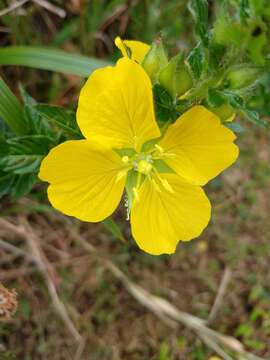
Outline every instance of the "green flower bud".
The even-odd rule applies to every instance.
[[[184,61],[183,55],[179,54],[171,59],[165,68],[160,71],[159,77],[159,81],[162,86],[167,89],[172,97],[179,96],[187,92],[191,88],[193,84],[193,80],[188,68]]]
[[[157,82],[158,77],[160,70],[166,66],[168,62],[167,54],[166,53],[164,49],[163,44],[161,39],[158,39],[154,42],[153,42],[150,49],[146,55],[142,63],[142,65],[145,70],[149,76],[152,82],[153,83]]]
[[[230,89],[241,89],[249,86],[253,84],[257,81],[260,76],[262,72],[262,69],[258,67],[252,66],[246,65],[248,66],[238,66],[231,69],[228,72],[225,79],[225,82]]]

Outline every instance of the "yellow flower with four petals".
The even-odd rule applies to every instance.
[[[43,180],[49,182],[48,193],[49,200],[55,208],[66,214],[85,221],[98,222],[110,216],[118,206],[126,188],[128,196],[132,234],[138,245],[143,250],[154,255],[174,253],[179,240],[187,241],[199,236],[210,220],[211,206],[209,201],[201,187],[235,161],[238,155],[238,147],[233,143],[235,136],[232,131],[222,125],[218,117],[202,106],[194,106],[177,119],[163,134],[155,120],[152,87],[150,80],[141,66],[127,57],[122,57],[114,67],[107,67],[97,70],[89,77],[80,94],[77,115],[77,122],[85,139],[65,142],[52,149],[42,162],[39,177]]]

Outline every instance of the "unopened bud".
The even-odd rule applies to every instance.
[[[226,76],[225,82],[227,82],[227,86],[231,89],[241,89],[249,86],[255,83],[260,77],[262,73],[262,72],[261,68],[253,66],[239,66],[229,70]]]
[[[193,84],[193,80],[188,68],[184,61],[183,56],[180,54],[171,59],[165,68],[161,70],[159,77],[159,81],[162,86],[169,92],[172,97],[179,96],[187,92],[191,88]]]
[[[157,81],[160,70],[166,66],[168,62],[167,54],[166,53],[163,46],[161,39],[159,39],[152,43],[152,44],[150,49],[146,55],[143,61],[142,65],[145,70],[149,76],[153,84]]]

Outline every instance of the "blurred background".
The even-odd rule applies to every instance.
[[[89,254],[73,241],[79,233],[87,243],[94,245],[99,254],[110,259],[134,282],[153,294],[166,298],[179,309],[206,320],[211,316],[211,327],[220,333],[229,335],[241,341],[247,350],[265,359],[270,359],[270,275],[269,271],[270,251],[270,167],[269,132],[244,123],[245,131],[237,136],[241,153],[239,161],[222,175],[207,185],[207,191],[214,208],[211,222],[201,237],[189,243],[179,244],[177,252],[172,256],[153,257],[140,251],[131,238],[128,224],[125,220],[125,210],[122,205],[114,217],[120,225],[122,234],[116,229],[114,235],[102,224],[85,224],[65,217],[50,208],[47,202],[44,187],[38,184],[38,191],[17,200],[5,196],[0,202],[0,216],[12,223],[21,225],[38,240],[39,253],[51,280],[72,322],[84,341],[80,349],[53,302],[47,277],[25,254],[30,254],[23,235],[0,225],[0,281],[7,287],[17,289],[19,305],[16,315],[8,321],[0,323],[0,359],[114,359],[203,360],[215,355],[214,351],[185,326],[171,327],[138,302],[95,254]],[[117,35],[127,39],[135,39],[149,43],[162,32],[165,44],[171,56],[180,50],[187,51],[195,44],[193,21],[185,0],[68,0],[56,0],[52,2],[28,1],[0,17],[0,47],[12,45],[48,46],[63,49],[70,53],[88,55],[114,62],[120,55],[113,43]],[[19,84],[23,85],[29,94],[38,101],[76,109],[78,94],[84,80],[76,76],[20,67],[1,67],[0,74],[19,98]],[[219,0],[210,2],[210,19],[214,16]],[[19,1],[0,1],[0,11]],[[212,310],[222,283],[224,285],[217,309]],[[17,250],[4,248],[2,242],[12,244]]]

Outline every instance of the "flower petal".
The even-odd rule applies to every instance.
[[[210,219],[211,205],[202,188],[198,186],[189,184],[183,180],[176,174],[162,174],[162,179],[168,181],[174,192],[167,191],[162,189],[159,193],[152,181],[147,179],[141,186],[138,193],[139,201],[135,201],[134,205],[131,211],[131,219],[132,233],[139,247],[143,250],[153,255],[168,254],[174,253],[177,244],[180,240],[187,241],[200,235],[202,231],[207,225]]]
[[[51,150],[42,162],[39,175],[40,179],[49,182],[48,195],[50,201],[55,208],[68,215],[78,218],[83,221],[98,222],[111,215],[120,202],[124,188],[126,176],[121,177],[117,182],[117,176],[124,167],[119,156],[111,150],[105,150],[98,145],[85,140],[79,140],[77,141],[67,141]]]
[[[123,40],[119,37],[116,37],[115,42],[115,44],[119,49],[124,57],[128,57],[127,51],[125,47],[126,46],[130,49],[131,53],[131,59],[141,64],[145,56],[150,49],[150,46],[147,44],[139,41],[129,40]]]
[[[166,153],[173,154],[165,160],[168,165],[189,182],[199,185],[203,185],[216,176],[226,168],[228,167],[237,159],[239,152],[238,148],[233,142],[236,138],[233,132],[221,124],[219,118],[214,114],[202,106],[195,106],[183,114],[174,124],[170,126],[159,144]]]
[[[105,145],[117,148],[128,148],[133,147],[139,151],[142,144],[147,141],[160,136],[160,132],[154,116],[153,97],[151,83],[148,77],[140,65],[127,58],[121,58],[115,67],[108,67],[97,70],[91,75],[81,91],[77,113],[77,120],[80,128],[84,136],[89,139],[93,139]]]

